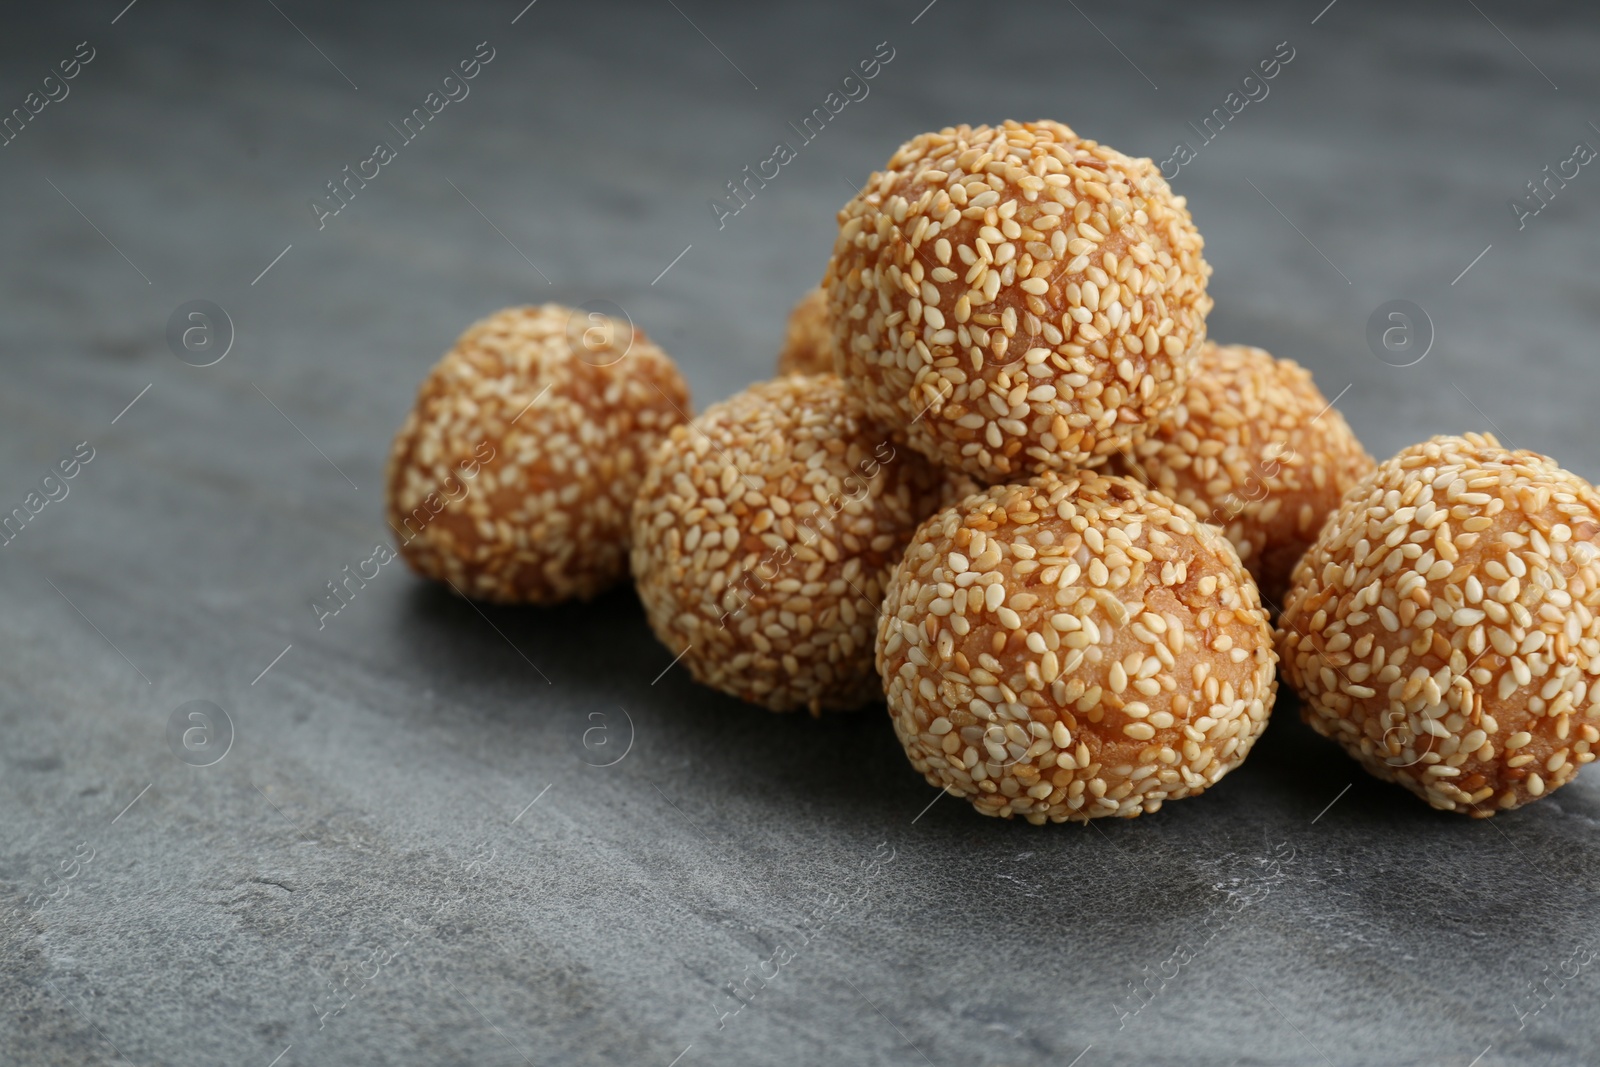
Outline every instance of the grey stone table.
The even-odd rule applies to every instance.
[[[389,565],[320,629],[311,602],[386,539],[379,480],[388,443],[423,373],[468,322],[512,302],[612,300],[677,356],[701,406],[769,373],[789,305],[820,276],[837,207],[902,138],[950,122],[1047,116],[1167,165],[1209,242],[1217,337],[1260,344],[1308,365],[1376,455],[1437,432],[1489,429],[1597,478],[1600,175],[1592,165],[1533,200],[1527,185],[1600,140],[1600,29],[1592,6],[1512,3],[984,4],[968,0],[717,7],[710,0],[329,6],[290,0],[228,7],[109,1],[8,10],[0,34],[0,114],[18,108],[0,151],[0,512],[22,505],[62,459],[76,472],[0,552],[0,1062],[7,1064],[1140,1064],[1570,1064],[1596,1061],[1600,782],[1592,770],[1548,801],[1478,824],[1438,813],[1370,778],[1302,726],[1288,697],[1249,763],[1209,794],[1126,824],[1035,828],[983,820],[909,771],[880,710],[818,722],[757,712],[695,686],[650,636],[631,591],[561,611],[478,609]],[[736,215],[710,205],[782,140],[797,153]],[[1414,302],[1411,346],[1368,346],[1373,311],[1398,298]],[[226,311],[177,350],[166,339],[173,311],[198,298]],[[835,91],[856,96],[804,138],[795,128]],[[864,84],[842,80],[875,52],[889,57]],[[375,165],[336,202],[326,184]],[[1243,80],[1278,55],[1270,82]]]

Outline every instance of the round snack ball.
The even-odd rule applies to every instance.
[[[1374,776],[1404,785],[1436,808],[1482,817],[1537,799],[1570,780],[1600,741],[1600,492],[1542,454],[1504,449],[1490,435],[1432,438],[1382,463],[1351,491],[1296,569],[1277,633],[1286,676],[1303,699],[1303,718],[1318,732],[1337,741]]]
[[[1206,328],[1208,267],[1183,197],[1174,195],[1155,164],[1079,137],[1062,123],[1041,122],[944,129],[909,140],[839,213],[840,230],[826,276],[838,370],[875,416],[906,434],[911,446],[944,466],[959,467],[993,485],[1044,471],[1096,465],[1135,440],[1179,396]]]
[[[504,309],[470,327],[429,374],[392,446],[387,472],[387,516],[407,563],[421,575],[450,583],[465,596],[494,602],[543,604],[590,598],[626,576],[629,513],[650,452],[671,428],[687,420],[688,389],[671,359],[631,324],[549,304]]]
[[[794,308],[789,318],[785,342],[778,361],[777,370],[780,375],[833,373],[834,369],[834,343],[828,319],[827,300],[824,290],[818,287],[811,289]]]
[[[1180,401],[1168,410],[1145,440],[1113,460],[1113,469],[1125,470],[1224,530],[1257,582],[1264,602],[1275,610],[1282,599],[1291,572],[1347,489],[1375,467],[1373,460],[1303,367],[1255,347],[1207,342],[1202,347],[1193,374]]]
[[[1163,802],[1201,792],[1242,762],[1269,719],[1276,683],[1272,632],[1252,581],[1229,543],[1187,509],[1129,479],[1084,471],[992,488],[934,516],[917,531],[889,588],[879,626],[876,657],[894,727],[913,765],[930,783],[967,798],[983,814],[1043,823],[1155,812]]]
[[[892,442],[886,430],[869,420],[835,374],[785,377],[752,386],[709,409],[689,425],[677,428],[655,454],[633,511],[632,571],[653,631],[701,683],[774,711],[848,709],[876,700],[881,690],[873,667],[873,637],[887,577],[916,526],[936,508],[944,477],[920,456]]]

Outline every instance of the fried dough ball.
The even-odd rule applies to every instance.
[[[1289,575],[1347,489],[1375,467],[1373,460],[1303,367],[1254,347],[1206,342],[1181,400],[1163,416],[1148,438],[1113,460],[1113,469],[1129,473],[1223,529],[1257,582],[1265,603],[1275,610],[1287,588]]]
[[[1166,801],[1201,792],[1243,761],[1271,714],[1276,682],[1272,632],[1253,583],[1229,542],[1183,507],[1129,479],[1085,471],[993,488],[933,517],[919,528],[890,584],[878,630],[877,656],[894,727],[913,765],[930,783],[969,799],[981,814],[1045,823],[1154,812]]]
[[[909,140],[839,213],[839,233],[825,279],[839,372],[872,414],[906,435],[911,446],[944,466],[958,467],[993,485],[1044,471],[1097,465],[1138,438],[1179,397],[1206,329],[1208,265],[1183,197],[1174,195],[1154,163],[1080,137],[1059,122],[947,127]]]
[[[1490,435],[1438,437],[1403,450],[1357,484],[1296,569],[1277,632],[1286,678],[1303,697],[1303,718],[1318,732],[1337,741],[1372,774],[1407,787],[1435,808],[1485,817],[1543,796],[1570,780],[1600,742],[1600,494],[1589,483],[1535,452],[1505,449]]]
[[[671,359],[639,330],[624,322],[549,304],[504,309],[470,327],[429,374],[391,448],[386,479],[387,519],[400,539],[399,552],[418,574],[452,584],[462,595],[493,602],[543,604],[592,597],[626,576],[629,514],[651,450],[671,428],[687,420],[688,389]]]
[[[944,476],[866,417],[836,375],[788,376],[753,386],[710,408],[691,424],[676,428],[654,455],[633,511],[632,571],[653,631],[701,683],[773,711],[850,709],[877,699],[881,689],[873,667],[873,637],[886,579],[918,523],[936,508]]]
[[[811,289],[794,308],[789,317],[785,342],[778,361],[777,370],[780,375],[833,373],[835,368],[833,354],[834,344],[828,317],[826,294],[821,287]]]

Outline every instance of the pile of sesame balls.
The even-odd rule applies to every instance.
[[[469,329],[430,374],[391,450],[387,515],[410,567],[481,601],[543,605],[592,597],[631,575],[653,632],[700,683],[773,712],[855,710],[882,699],[913,769],[984,814],[1039,824],[1146,813],[1209,788],[1246,758],[1273,710],[1280,667],[1309,724],[1377,776],[1410,789],[1435,808],[1484,817],[1543,796],[1569,780],[1600,744],[1600,493],[1550,460],[1477,434],[1433,438],[1377,465],[1302,367],[1260,349],[1207,338],[1209,264],[1188,210],[1155,166],[1046,121],[943,129],[908,140],[838,213],[838,235],[820,285],[795,307],[775,376],[691,416],[687,387],[670,358],[628,321],[553,305],[504,309]]]

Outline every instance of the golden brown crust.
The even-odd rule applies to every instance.
[[[393,444],[387,471],[387,516],[409,566],[426,577],[451,582],[465,595],[494,602],[544,604],[592,597],[625,576],[629,513],[650,451],[669,429],[687,419],[688,391],[673,362],[639,330],[611,319],[597,326],[589,315],[556,305],[504,309],[470,327],[429,374]]]
[[[1254,347],[1206,342],[1181,401],[1166,413],[1145,440],[1112,460],[1112,469],[1134,475],[1224,531],[1257,581],[1265,602],[1275,609],[1281,602],[1292,570],[1348,488],[1374,468],[1373,460],[1303,367]]]
[[[1437,808],[1483,817],[1545,795],[1571,778],[1600,741],[1600,566],[1600,492],[1536,452],[1506,450],[1487,434],[1436,438],[1402,451],[1356,485],[1297,568],[1277,631],[1286,679],[1302,694],[1304,719],[1320,733],[1336,740],[1375,776],[1404,785]]]
[[[778,374],[820,374],[834,372],[834,343],[828,318],[827,297],[821,286],[811,289],[794,308],[789,318],[786,337],[777,365]]]
[[[839,213],[840,231],[826,276],[838,370],[875,416],[906,433],[912,448],[993,484],[1040,471],[1098,464],[1133,440],[1178,397],[1205,331],[1208,267],[1183,197],[1174,195],[1151,160],[1127,157],[1053,122],[1006,123],[1001,128],[955,126],[908,141]]]
[[[932,784],[968,798],[982,814],[1057,822],[1155,811],[1163,801],[1200,793],[1243,760],[1271,714],[1276,681],[1272,632],[1251,580],[1230,544],[1188,510],[1128,479],[1083,472],[992,488],[934,516],[920,527],[890,585],[878,632],[877,659],[894,725],[913,765]]]
[[[757,384],[712,407],[691,424],[676,428],[654,456],[633,512],[632,571],[655,635],[705,684],[774,711],[849,709],[875,700],[881,690],[873,668],[872,642],[885,582],[917,524],[934,509],[944,478],[920,456],[894,444],[887,430],[870,421],[834,374],[786,377]]]

